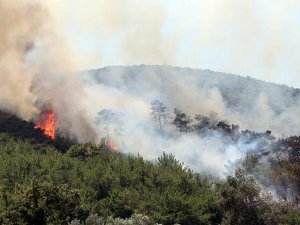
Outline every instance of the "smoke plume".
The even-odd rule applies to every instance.
[[[281,10],[279,2],[267,11],[267,18],[262,24],[260,18],[265,12],[259,3],[244,3],[233,1],[196,1],[188,3],[178,1],[170,7],[157,1],[142,1],[130,0],[125,2],[120,0],[104,1],[72,1],[2,0],[0,4],[0,90],[0,109],[10,111],[27,120],[35,120],[42,109],[50,106],[57,115],[57,126],[64,135],[75,138],[80,142],[91,141],[97,143],[106,135],[102,125],[96,125],[95,120],[98,112],[104,109],[110,109],[118,115],[119,121],[110,128],[110,137],[124,152],[139,153],[149,159],[154,159],[164,152],[172,153],[188,166],[198,171],[204,171],[221,177],[227,172],[226,163],[240,159],[245,153],[254,149],[256,143],[240,143],[233,145],[221,135],[215,134],[202,138],[195,135],[181,136],[170,126],[164,126],[169,137],[162,137],[149,117],[151,100],[158,99],[165,103],[170,112],[175,108],[179,108],[191,116],[197,113],[207,115],[212,111],[217,112],[220,119],[226,119],[242,128],[263,131],[270,128],[276,136],[298,134],[300,122],[297,118],[300,112],[299,99],[290,100],[294,94],[283,87],[264,86],[258,82],[248,83],[244,80],[229,81],[208,71],[198,72],[187,68],[179,70],[165,66],[152,69],[141,67],[124,68],[120,67],[104,68],[104,74],[97,76],[97,71],[77,73],[87,67],[111,64],[171,64],[175,65],[220,68],[230,72],[235,64],[236,71],[252,71],[248,65],[258,68],[259,74],[264,73],[267,79],[276,67],[280,73],[283,69],[278,62],[285,59],[289,49],[293,49],[297,35],[289,42],[282,31],[292,20],[287,12],[292,8],[297,8],[297,3],[290,1]],[[245,87],[237,96],[231,96],[234,89]],[[298,71],[296,60],[291,62],[292,71]],[[218,66],[213,66],[217,58],[222,59],[217,61]],[[235,101],[229,103],[226,96]],[[277,15],[286,20],[277,20]],[[267,32],[264,27],[270,28]],[[298,59],[297,53],[294,58]]]
[[[64,39],[58,35],[52,25],[52,15],[48,8],[42,5],[40,1],[9,1],[5,0],[0,2],[1,35],[0,40],[0,78],[1,98],[0,96],[1,109],[11,111],[25,119],[34,119],[42,108],[49,105],[59,114],[58,122],[60,129],[67,131],[66,127],[68,127],[68,135],[75,136],[80,140],[93,140],[93,130],[84,118],[85,114],[80,107],[80,103],[84,97],[82,91],[81,82],[70,73],[78,69],[72,55],[73,51],[69,49]],[[76,119],[76,126],[74,122]]]

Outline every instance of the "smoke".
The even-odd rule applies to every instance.
[[[94,121],[98,111],[105,109],[110,109],[118,115],[119,119],[115,124],[111,124],[109,136],[123,151],[129,153],[140,154],[148,159],[155,159],[164,152],[172,153],[189,167],[197,171],[205,172],[220,177],[233,171],[228,166],[243,158],[247,153],[257,150],[257,146],[261,140],[240,139],[237,143],[218,133],[214,133],[204,136],[192,134],[180,135],[170,123],[164,126],[165,137],[161,135],[158,124],[150,120],[150,104],[152,100],[159,99],[166,105],[171,117],[175,108],[179,108],[192,117],[196,114],[208,115],[213,111],[217,113],[220,120],[224,119],[241,126],[241,129],[247,129],[264,132],[269,128],[276,136],[298,134],[299,122],[296,115],[300,108],[297,98],[292,97],[294,89],[289,89],[284,86],[277,86],[266,83],[225,74],[216,73],[209,71],[156,66],[133,66],[131,67],[109,67],[80,74],[84,84],[84,90],[86,98],[85,107],[89,112],[89,121]],[[107,134],[104,126],[95,127],[99,136],[97,142]],[[236,99],[237,103],[232,106],[227,101]]]
[[[236,83],[229,84],[223,79],[219,79],[208,72],[207,78],[200,78],[197,73],[189,69],[179,71],[168,67],[162,67],[153,71],[141,68],[111,68],[105,69],[107,76],[92,76],[74,72],[90,66],[113,64],[174,64],[178,65],[217,68],[229,71],[234,67],[237,72],[253,71],[248,65],[259,68],[258,73],[271,74],[287,49],[293,47],[282,33],[282,29],[290,22],[291,18],[281,21],[274,14],[284,19],[288,12],[296,3],[291,2],[283,9],[279,9],[278,1],[268,12],[270,16],[261,24],[262,6],[252,3],[243,3],[229,0],[222,2],[195,1],[190,3],[179,1],[175,4],[156,1],[125,1],[116,0],[108,1],[77,1],[75,5],[70,1],[63,1],[3,0],[0,4],[0,86],[1,90],[0,109],[10,111],[27,120],[34,119],[44,107],[52,107],[58,116],[58,128],[66,135],[81,141],[99,142],[105,134],[103,127],[95,125],[95,117],[101,109],[112,109],[119,117],[119,121],[110,130],[110,136],[124,152],[139,153],[149,159],[154,159],[164,152],[172,153],[188,166],[196,170],[212,173],[217,176],[222,176],[227,172],[226,163],[240,159],[247,152],[252,150],[256,143],[233,145],[221,135],[214,134],[201,138],[195,135],[181,136],[170,126],[164,127],[169,137],[161,137],[155,125],[150,119],[149,105],[152,100],[158,99],[165,103],[170,111],[177,107],[192,116],[196,113],[207,115],[212,111],[216,111],[221,119],[225,118],[246,128],[262,131],[269,128],[278,135],[296,133],[300,122],[294,115],[298,115],[300,110],[298,102],[287,103],[284,90],[262,89],[249,85],[247,90],[240,93],[239,107],[235,108],[229,107],[224,97],[224,93],[230,95],[232,90],[243,84]],[[264,28],[271,24],[270,29],[267,33]],[[271,38],[275,32],[276,39]]]
[[[5,0],[0,2],[1,35],[0,40],[0,81],[1,95],[0,97],[1,109],[11,111],[25,119],[34,119],[43,107],[51,105],[55,111],[59,113],[59,128],[68,132],[69,136],[75,136],[80,140],[93,140],[93,130],[83,117],[85,117],[85,113],[80,107],[80,103],[84,98],[80,80],[76,78],[70,72],[77,70],[76,63],[73,59],[77,56],[68,46],[63,38],[56,31],[52,26],[52,15],[48,8],[41,4],[40,1],[11,1]]]
[[[59,1],[53,1],[46,3],[53,13],[58,27],[67,38],[69,42],[78,48],[88,59],[84,61],[85,68],[113,65],[148,64],[165,64],[185,67],[208,68],[219,71],[230,72],[244,75],[249,74],[258,78],[280,83],[285,83],[299,87],[298,73],[299,69],[298,62],[300,57],[298,49],[299,32],[297,32],[300,20],[298,14],[300,6],[299,2],[294,0],[283,1],[246,1],[226,0],[222,1],[214,0],[210,1],[200,0],[183,1],[179,0],[171,1],[149,1],[127,0],[126,2],[119,0],[106,1],[102,0],[77,1],[75,2],[68,0],[63,2]],[[285,76],[288,72],[289,76]]]
[[[35,98],[30,91],[31,81],[33,77],[33,71],[24,63],[25,57],[34,47],[35,38],[41,36],[43,28],[42,24],[45,19],[47,12],[39,5],[33,1],[22,4],[16,1],[4,1],[6,0],[0,2],[0,17],[1,21],[0,30],[1,34],[0,41],[0,81],[1,95],[0,100],[2,108],[13,110],[23,117],[28,118],[35,110],[33,106]]]

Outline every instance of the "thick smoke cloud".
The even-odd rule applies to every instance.
[[[47,14],[44,9],[33,1],[28,1],[27,3],[21,4],[17,1],[7,1],[5,0],[0,2],[0,18],[1,22],[0,29],[1,34],[0,39],[0,80],[1,95],[0,100],[2,108],[13,110],[18,114],[25,118],[29,118],[35,110],[33,106],[36,97],[30,93],[31,80],[32,80],[34,72],[24,61],[26,56],[34,46],[35,39],[42,35],[43,23]]]
[[[110,137],[124,152],[139,153],[149,159],[154,159],[165,151],[173,154],[179,159],[195,170],[208,172],[220,177],[229,172],[226,166],[242,158],[247,153],[256,149],[257,145],[256,141],[250,143],[246,140],[242,140],[237,143],[233,143],[224,136],[214,133],[205,137],[191,134],[181,135],[175,130],[173,125],[164,126],[166,136],[162,137],[157,124],[150,120],[150,104],[153,99],[160,99],[168,107],[171,117],[174,108],[179,108],[192,117],[196,114],[208,115],[213,111],[218,114],[219,119],[226,119],[232,123],[240,125],[241,129],[247,129],[264,132],[269,128],[277,138],[288,135],[299,134],[298,128],[300,124],[296,115],[300,108],[299,98],[293,96],[295,89],[289,89],[284,86],[278,86],[250,79],[212,72],[207,70],[194,70],[181,68],[152,66],[133,66],[131,67],[110,67],[79,74],[85,83],[84,90],[87,99],[85,108],[90,112],[91,117],[88,121],[93,121],[99,111],[105,109],[110,109],[117,114],[122,122],[122,126],[111,127]],[[105,126],[94,127],[99,135],[97,140],[106,135]],[[237,105],[228,104],[228,97],[230,101],[234,100],[238,101]]]
[[[72,59],[76,57],[68,46],[63,38],[58,35],[53,27],[51,11],[39,1],[25,1],[5,0],[0,2],[0,17],[1,21],[0,30],[1,34],[0,41],[0,86],[1,90],[0,105],[1,109],[11,111],[25,119],[34,119],[43,107],[51,105],[55,111],[59,114],[58,122],[60,128],[66,131],[67,126],[69,136],[76,136],[80,140],[93,140],[93,131],[88,123],[83,118],[85,114],[80,107],[80,103],[84,97],[82,94],[81,82],[69,73],[76,70],[76,62]]]
[[[259,73],[271,74],[287,48],[293,48],[282,33],[282,29],[290,22],[291,18],[282,21],[272,20],[260,25],[261,7],[257,4],[232,1],[203,2],[199,1],[188,3],[179,1],[169,8],[157,1],[122,1],[118,0],[102,1],[72,1],[31,1],[2,0],[0,4],[0,90],[0,109],[10,111],[27,120],[36,119],[39,112],[45,107],[51,106],[58,116],[57,126],[64,134],[75,138],[80,141],[98,142],[106,134],[102,127],[95,124],[95,117],[101,109],[111,109],[119,115],[121,121],[110,133],[111,138],[124,152],[139,153],[149,159],[154,159],[164,151],[171,153],[197,171],[207,171],[221,177],[227,172],[226,163],[239,159],[248,151],[254,149],[255,143],[234,145],[228,144],[224,137],[215,134],[205,138],[200,138],[193,135],[181,136],[170,128],[166,127],[169,137],[163,139],[149,118],[149,105],[152,100],[159,99],[165,103],[171,111],[176,106],[192,116],[197,112],[206,115],[213,111],[217,112],[220,118],[224,118],[245,128],[261,131],[271,129],[276,135],[296,133],[299,122],[296,116],[290,121],[291,115],[297,115],[300,111],[298,102],[287,105],[284,93],[276,89],[272,99],[265,90],[258,93],[255,87],[251,87],[244,94],[241,108],[249,102],[254,103],[245,111],[233,110],[228,107],[219,87],[211,85],[218,80],[213,80],[199,84],[197,76],[187,76],[191,72],[188,68],[183,76],[177,76],[178,71],[163,67],[155,73],[145,70],[140,73],[128,70],[125,77],[119,75],[122,68],[108,69],[108,76],[104,76],[104,82],[99,82],[91,76],[73,72],[85,69],[83,65],[94,66],[99,64],[167,64],[219,68],[230,71],[234,62],[237,71],[251,70],[247,64],[260,68]],[[277,18],[274,14],[284,18],[291,7],[297,3],[289,2],[284,9],[280,9],[278,1],[273,8],[268,10],[269,18]],[[221,56],[217,67],[213,67],[216,56]],[[272,23],[269,33],[264,31],[264,27]],[[276,33],[276,39],[270,38]]]

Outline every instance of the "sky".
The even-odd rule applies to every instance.
[[[64,37],[67,41],[82,57],[80,68],[85,69],[116,65],[158,64],[205,69],[242,75],[300,88],[300,2],[296,0],[255,0],[251,1],[237,0],[150,0],[89,0],[65,1],[53,0],[46,3],[51,10],[56,28]]]

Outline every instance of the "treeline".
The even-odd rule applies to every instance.
[[[153,123],[154,127],[158,128],[158,132],[164,137],[174,136],[174,130],[177,130],[179,135],[195,134],[201,136],[209,136],[215,134],[219,134],[225,137],[231,138],[235,142],[241,139],[246,142],[251,142],[255,140],[272,140],[276,139],[272,135],[270,130],[266,130],[264,133],[247,130],[240,131],[240,128],[238,124],[233,124],[223,119],[218,118],[218,114],[213,111],[207,115],[196,114],[192,117],[183,111],[176,108],[171,111],[164,105],[164,103],[158,100],[153,100],[150,105],[150,118]],[[103,109],[98,112],[95,121],[95,123],[103,128],[107,139],[109,139],[110,133],[117,130],[121,134],[124,125],[123,121],[127,118],[109,109]]]
[[[266,130],[265,132],[258,132],[247,130],[240,130],[240,126],[237,124],[233,124],[223,119],[218,118],[218,114],[212,111],[208,115],[196,114],[192,117],[181,110],[176,108],[171,113],[168,109],[160,100],[155,100],[151,102],[150,108],[151,112],[150,114],[152,121],[158,125],[161,135],[166,136],[171,135],[166,133],[167,127],[171,126],[177,130],[180,135],[194,134],[198,135],[202,137],[209,136],[215,134],[220,134],[225,138],[229,138],[233,143],[241,140],[246,143],[250,143],[256,141],[261,149],[265,148],[269,141],[274,141],[275,139],[270,130]]]

